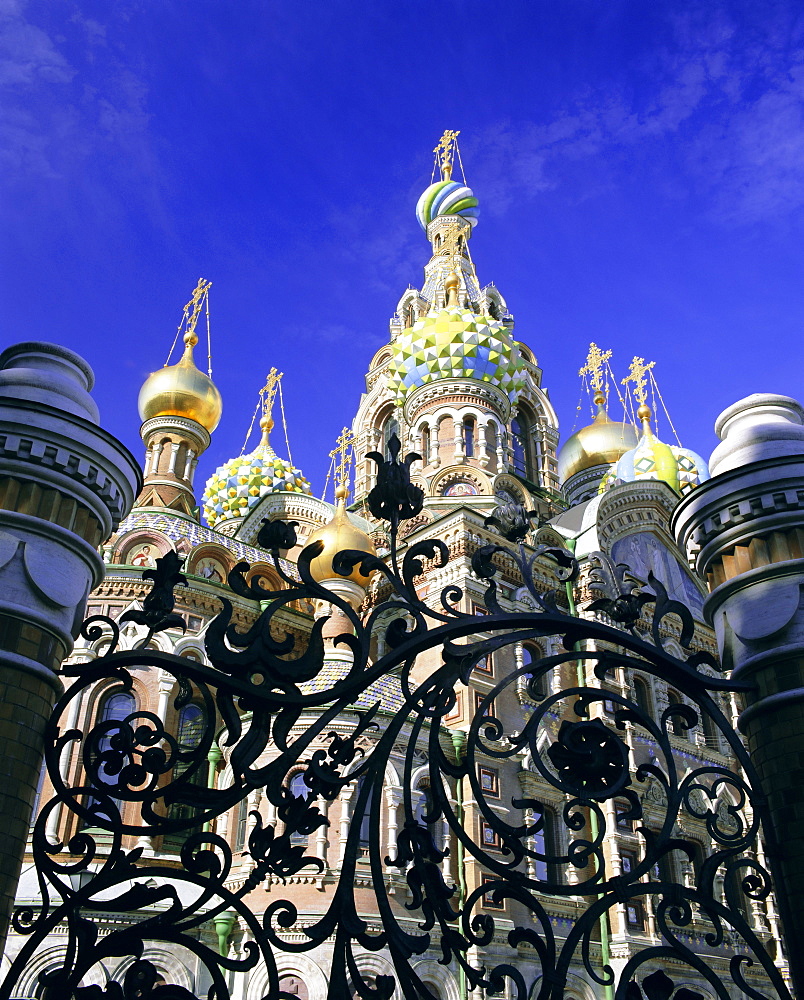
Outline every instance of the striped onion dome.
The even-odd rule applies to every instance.
[[[468,220],[472,226],[476,225],[478,216],[478,201],[470,188],[453,180],[440,180],[430,185],[422,194],[416,206],[416,216],[422,228],[426,231],[429,224],[435,217],[447,215],[458,215]]]

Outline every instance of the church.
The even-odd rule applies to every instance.
[[[181,683],[150,652],[208,666],[216,617],[228,606],[230,629],[248,635],[267,606],[250,585],[289,594],[271,620],[271,640],[301,652],[313,638],[323,644],[323,667],[299,686],[320,708],[303,707],[292,731],[314,731],[304,761],[329,752],[333,739],[354,740],[368,757],[404,705],[410,680],[423,683],[440,669],[441,651],[430,647],[404,669],[374,678],[357,703],[315,728],[355,661],[354,620],[374,622],[366,655],[367,668],[390,652],[387,625],[399,610],[387,577],[358,560],[347,573],[332,560],[343,549],[385,560],[396,545],[402,557],[422,542],[445,545],[449,560],[431,559],[415,581],[415,598],[442,616],[446,602],[464,615],[538,611],[540,595],[555,592],[559,611],[598,620],[604,580],[626,566],[626,594],[652,580],[690,612],[690,629],[679,616],[666,616],[652,638],[648,617],[636,620],[631,633],[680,657],[699,653],[704,664],[717,658],[717,637],[702,613],[708,590],[675,539],[670,523],[678,503],[710,478],[706,462],[693,449],[661,441],[655,428],[652,366],[639,357],[615,377],[608,351],[593,345],[578,363],[595,412],[589,424],[563,439],[538,357],[515,333],[514,317],[501,291],[477,275],[470,251],[479,217],[478,198],[458,172],[457,133],[447,131],[435,150],[436,176],[415,205],[424,269],[421,288],[407,287],[394,307],[387,343],[366,362],[365,388],[332,451],[333,502],[318,497],[302,471],[282,456],[275,426],[283,376],[272,368],[258,398],[259,444],[219,466],[205,484],[196,481],[196,467],[226,409],[247,425],[242,400],[225,400],[196,360],[197,324],[210,291],[201,280],[184,310],[182,357],[151,374],[140,389],[143,485],[132,510],[100,545],[106,575],[88,597],[86,617],[100,623],[83,631],[68,660],[86,672],[111,646],[130,653],[130,686],[110,676],[77,685],[65,726],[82,731],[141,715],[189,751],[228,725],[198,687]],[[362,796],[360,778],[315,801],[326,822],[289,838],[309,862],[284,875],[262,874],[250,848],[264,829],[284,830],[280,807],[259,785],[194,831],[222,838],[232,855],[226,883],[260,920],[287,899],[296,911],[274,952],[276,983],[262,965],[236,971],[253,946],[255,931],[230,908],[195,922],[188,935],[234,962],[227,986],[236,1000],[258,1000],[277,987],[298,1000],[325,1000],[336,936],[309,943],[303,929],[323,922],[337,900],[345,871],[366,933],[379,933],[384,906],[402,929],[419,927],[423,913],[405,869],[395,864],[409,813],[426,821],[437,800],[428,763],[433,739],[458,764],[478,715],[507,734],[504,751],[476,742],[471,779],[449,780],[441,791],[466,834],[466,844],[441,811],[430,825],[444,885],[462,901],[473,899],[479,926],[467,954],[472,968],[511,966],[537,997],[542,956],[528,938],[512,932],[535,919],[517,898],[497,891],[495,879],[506,862],[505,824],[531,823],[528,854],[518,863],[529,879],[544,886],[542,918],[560,952],[594,896],[588,885],[601,866],[614,877],[638,870],[649,838],[667,826],[693,848],[667,851],[643,880],[694,886],[713,849],[712,826],[737,833],[743,805],[728,778],[711,786],[713,803],[670,805],[659,771],[737,773],[740,767],[717,725],[685,707],[685,693],[615,657],[621,650],[591,640],[570,660],[557,633],[494,647],[466,669],[437,725],[414,732],[412,722],[389,752],[379,785]],[[732,953],[698,911],[679,930],[690,964],[660,953],[668,919],[658,895],[624,896],[604,913],[566,968],[565,998],[614,998],[604,968],[619,976],[637,954],[656,948],[652,965],[707,1000],[719,995],[695,967],[695,955],[726,982]],[[578,854],[571,799],[553,780],[562,724],[578,717],[568,691],[577,686],[595,690],[585,715],[620,735],[634,769],[645,769],[636,792],[609,797],[599,806],[606,833],[598,854]],[[42,833],[78,856],[90,837],[99,867],[113,847],[101,798],[88,791],[91,752],[74,740],[61,747],[57,766],[64,787],[85,789],[82,814],[52,801],[54,781],[44,772],[37,799]],[[186,867],[181,833],[142,831],[137,802],[111,796],[124,824],[123,846],[137,855],[156,901],[140,908],[138,919],[147,919],[168,904],[160,888]],[[56,923],[30,956],[24,927],[13,925],[2,972],[25,959],[11,997],[46,998],[48,975],[65,965],[65,927]],[[512,979],[493,995],[435,944],[409,961],[431,1000],[478,1000],[485,995],[516,996]],[[370,504],[383,466],[400,448],[421,503],[393,538]],[[204,998],[215,983],[193,946],[154,939],[143,952],[165,982]],[[739,897],[740,914],[783,977],[787,968],[774,896],[743,896],[722,877],[716,891]],[[517,508],[529,513],[519,551],[532,568],[528,587],[517,559],[496,553],[494,608],[475,556],[498,543],[494,519]],[[156,562],[172,553],[181,560],[172,625],[152,634],[142,614]],[[385,946],[363,947],[356,933],[350,995],[365,997],[396,970]],[[194,782],[212,795],[236,787],[238,743],[215,739]],[[85,972],[84,986],[123,982],[135,956],[111,953]],[[43,905],[41,879],[28,853],[15,905],[36,913]],[[129,917],[101,895],[86,904],[102,934],[113,934]],[[302,551],[318,542],[308,573],[333,601],[294,593]],[[265,526],[281,521],[295,524],[276,561],[264,543]],[[301,761],[287,772],[287,792],[306,804],[312,794]],[[557,584],[550,552],[572,552],[579,572]],[[250,766],[269,770],[283,751],[271,738]],[[193,804],[174,802],[166,807],[175,827],[195,815]],[[727,721],[740,712],[734,694],[712,695]],[[627,702],[655,721],[662,733],[618,713]],[[766,973],[756,964],[741,973],[760,996]],[[243,741],[257,729],[248,707],[240,708]],[[539,736],[514,752],[518,735],[531,727]],[[243,563],[245,586],[234,590],[226,583]],[[467,638],[491,641],[480,620]],[[594,669],[610,653],[616,665],[604,672]],[[597,820],[590,815],[586,835],[594,840]],[[165,781],[187,768],[179,759]],[[115,784],[95,765],[96,781]],[[616,394],[623,413],[610,415]]]

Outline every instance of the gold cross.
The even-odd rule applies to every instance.
[[[284,373],[278,372],[275,367],[272,367],[267,376],[266,384],[260,391],[261,409],[263,417],[270,414],[275,396]]]
[[[579,376],[590,375],[590,383],[592,388],[596,393],[602,391],[603,381],[602,370],[605,363],[612,357],[612,350],[601,351],[593,341],[590,345],[588,355],[586,361],[586,365],[579,370]]]
[[[345,426],[337,439],[336,448],[329,453],[331,458],[337,458],[335,469],[335,485],[336,489],[348,488],[349,474],[349,469],[352,459],[352,454],[348,454],[355,439],[354,434]]]
[[[445,130],[437,146],[435,147],[434,152],[440,159],[440,166],[442,173],[442,178],[448,181],[451,177],[454,153],[457,146],[457,138],[461,131]]]
[[[183,318],[182,322],[185,326],[185,333],[194,334],[197,322],[203,303],[213,282],[200,278],[197,285],[192,294],[191,300],[186,304],[183,310]]]
[[[622,379],[622,384],[625,385],[629,382],[634,382],[633,393],[634,397],[641,407],[646,403],[647,393],[646,386],[647,382],[646,375],[654,366],[655,362],[652,361],[646,364],[643,358],[635,356],[632,361],[630,366],[629,375]]]

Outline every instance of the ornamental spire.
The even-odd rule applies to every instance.
[[[198,337],[196,333],[196,327],[202,308],[206,306],[208,343],[209,347],[209,306],[208,297],[212,282],[203,278],[199,278],[197,285],[192,294],[191,298],[184,307],[182,317],[179,323],[176,336],[170,353],[172,353],[179,336],[183,336],[184,352],[181,362],[194,365],[193,348],[198,344]],[[211,348],[208,359],[208,376],[211,377]],[[169,364],[170,354],[165,364]]]
[[[451,180],[455,155],[457,152],[457,139],[461,131],[445,130],[442,136],[434,150],[436,157],[436,164],[441,173],[441,179],[447,181]]]
[[[589,381],[594,393],[594,401],[599,407],[606,404],[606,394],[603,387],[604,382],[603,373],[604,367],[612,355],[612,350],[602,351],[593,341],[589,347],[586,363],[579,371],[579,376],[590,375]]]
[[[633,383],[633,392],[634,398],[639,405],[637,416],[642,421],[645,434],[650,434],[650,420],[652,412],[646,402],[647,396],[647,386],[648,382],[647,375],[655,365],[654,360],[648,363],[641,357],[635,356],[631,363],[628,376],[622,379],[622,384],[626,386],[629,382]]]
[[[349,493],[349,485],[350,467],[353,457],[352,447],[355,437],[349,428],[344,427],[336,440],[336,447],[330,453],[330,457],[335,460],[335,470],[334,474],[335,484],[335,496],[338,501],[345,501]]]
[[[265,385],[260,391],[259,407],[261,414],[260,425],[262,432],[261,447],[270,448],[269,438],[274,422],[271,414],[274,400],[284,373],[278,372],[276,368],[272,367],[267,376]]]

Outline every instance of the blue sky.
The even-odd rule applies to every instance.
[[[494,280],[516,317],[516,335],[535,350],[566,438],[576,421],[580,368],[590,340],[611,348],[621,377],[634,353],[655,360],[659,383],[683,443],[707,455],[715,443],[712,425],[721,408],[752,391],[777,391],[801,397],[804,299],[804,6],[798,2],[692,2],[409,0],[235,0],[0,1],[0,170],[2,174],[0,265],[3,340],[48,339],[76,348],[94,365],[103,423],[140,456],[136,397],[141,381],[164,361],[184,304],[200,275],[211,280],[214,377],[224,396],[225,416],[199,469],[201,482],[215,465],[239,452],[266,370],[282,369],[293,456],[320,494],[334,437],[355,413],[368,361],[388,337],[388,319],[408,282],[419,286],[429,247],[414,218],[415,199],[430,180],[433,147],[444,128],[460,129],[464,167],[482,208],[471,246],[481,284]]]

